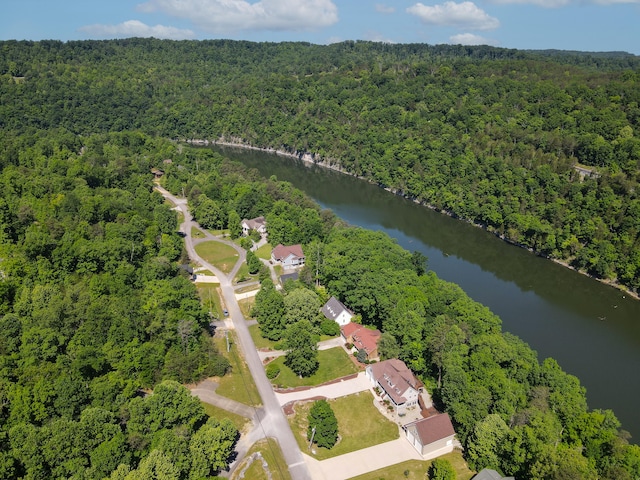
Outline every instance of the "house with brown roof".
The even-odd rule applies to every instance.
[[[262,235],[266,234],[266,222],[264,216],[260,216],[253,219],[243,219],[241,223],[242,231],[242,236],[248,236],[251,230],[255,230]]]
[[[447,413],[440,413],[416,421],[403,426],[407,439],[422,456],[427,456],[431,458],[453,451],[457,443],[455,440],[455,430]]]
[[[369,329],[362,325],[354,323],[349,323],[341,328],[341,334],[347,343],[351,343],[356,352],[365,351],[367,360],[374,360],[378,358],[377,345],[382,333],[376,329]]]
[[[381,362],[368,365],[366,369],[365,373],[374,386],[378,388],[383,400],[388,400],[395,410],[398,415],[404,415],[409,408],[415,407],[419,407],[419,398],[425,386],[422,383],[401,360],[395,359],[390,359]]]
[[[335,321],[338,325],[343,326],[347,325],[353,317],[353,313],[347,309],[347,307],[338,300],[333,296],[332,296],[322,308],[322,312],[326,318]]]
[[[286,246],[279,244],[272,250],[271,259],[273,263],[280,263],[285,268],[291,268],[304,265],[305,261],[305,257],[300,244]]]

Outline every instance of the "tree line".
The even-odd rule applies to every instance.
[[[617,282],[634,291],[640,286],[638,171],[640,156],[640,89],[638,57],[618,52],[609,54],[545,51],[523,51],[486,47],[410,45],[388,45],[369,42],[347,42],[326,46],[303,43],[262,43],[223,41],[162,41],[148,38],[104,41],[58,42],[0,42],[0,126],[4,131],[60,127],[74,134],[139,129],[150,134],[173,138],[223,138],[257,146],[304,152],[465,220],[480,224],[503,238],[569,264],[593,276]],[[580,163],[595,172],[585,178],[572,167]]]

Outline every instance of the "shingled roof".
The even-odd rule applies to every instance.
[[[406,426],[407,429],[412,429],[415,434],[419,439],[422,445],[428,445],[456,434],[448,414],[442,413],[421,419],[407,425]]]

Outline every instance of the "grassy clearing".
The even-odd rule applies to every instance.
[[[268,243],[255,250],[255,254],[260,258],[266,260],[270,260],[271,258],[272,246]]]
[[[426,474],[432,461],[425,461],[412,460],[398,464],[374,471],[353,478],[350,480],[393,480],[397,479],[420,480],[427,478]],[[469,480],[476,474],[469,469],[460,452],[453,452],[438,458],[448,460],[452,465],[456,473],[456,480]]]
[[[261,335],[260,329],[258,324],[249,327],[249,331],[257,349],[262,349],[262,348],[266,349],[273,350],[276,342],[263,338]]]
[[[218,293],[219,284],[200,283],[196,285],[201,301],[202,305],[210,311],[215,318],[223,318],[221,299]]]
[[[322,460],[390,441],[399,438],[398,426],[382,415],[373,404],[373,396],[370,392],[366,391],[329,401],[338,421],[339,442],[331,449],[314,446],[315,451],[314,458]],[[308,452],[308,442],[306,435],[308,424],[308,413],[314,402],[298,403],[295,408],[296,413],[288,419],[295,437],[300,447],[304,452]]]
[[[247,424],[249,424],[249,420],[241,416],[212,405],[205,402],[201,402],[204,408],[207,415],[216,419],[221,420],[224,418],[229,419],[236,427],[238,431],[242,432]]]
[[[225,336],[221,334],[216,335],[214,340],[220,352],[222,352],[231,364],[232,369],[231,372],[223,377],[217,377],[216,381],[219,385],[216,391],[218,394],[251,406],[257,406],[261,405],[261,399],[256,386],[245,362],[241,355],[239,354],[235,332],[229,330],[229,339],[231,346],[230,351],[227,353],[226,341]]]
[[[284,357],[277,358],[273,361],[282,367],[280,373],[274,381],[278,386],[286,387],[313,386],[328,382],[337,378],[359,372],[342,347],[336,347],[327,350],[323,350],[318,352],[319,367],[317,372],[310,377],[300,378],[288,367],[284,365]]]
[[[261,440],[255,443],[248,452],[245,458],[234,472],[231,478],[233,480],[240,480],[240,475],[244,470],[244,474],[242,478],[254,480],[266,480],[270,479],[279,480],[292,480],[280,448],[275,439],[270,438]],[[245,469],[250,460],[251,455],[258,452],[261,454],[262,458],[266,461],[270,475],[268,475],[263,466],[261,458],[256,459]]]
[[[191,231],[191,237],[195,239],[201,238],[205,238],[205,234],[199,229],[196,227],[192,226]]]
[[[251,308],[252,310],[254,303],[255,305],[255,297],[247,297],[249,298],[239,300],[238,303],[242,313],[245,319],[251,319]]]
[[[213,241],[201,243],[195,246],[195,250],[203,259],[212,264],[226,274],[230,273],[238,259],[238,254],[234,248],[221,242]]]
[[[259,274],[250,274],[247,264],[243,263],[239,269],[233,282],[237,284],[242,283],[249,282],[258,280]]]

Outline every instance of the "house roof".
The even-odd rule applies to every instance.
[[[403,395],[410,387],[415,390],[419,390],[423,385],[421,381],[417,379],[405,363],[398,359],[389,359],[370,366],[374,378],[397,405],[404,403],[406,399]]]
[[[513,479],[513,477],[504,477],[496,471],[492,469],[484,468],[486,469],[481,470],[477,475],[473,477],[473,480],[506,480]]]
[[[284,274],[280,276],[280,281],[283,285],[287,280],[298,280],[299,276],[299,272],[291,272],[293,273]]]
[[[346,312],[351,313],[339,300],[332,296],[322,308],[322,312],[325,316],[327,318],[331,320],[335,320],[342,312]]]
[[[369,354],[377,348],[377,343],[381,335],[380,331],[376,329],[370,329],[358,324],[350,323],[341,328],[345,337],[352,337],[354,346],[359,350],[364,349],[367,354]]]
[[[281,261],[292,255],[298,258],[304,258],[304,253],[303,253],[301,245],[299,244],[289,246],[285,246],[279,243],[272,251],[272,255],[277,261]]]
[[[406,428],[414,430],[422,445],[427,445],[454,435],[456,434],[448,414],[444,413],[443,413],[421,419],[407,425]],[[492,479],[489,476],[487,480]]]
[[[247,225],[249,229],[253,229],[256,230],[260,227],[265,225],[266,223],[265,219],[262,215],[253,219],[248,219],[250,220],[244,219],[242,220],[242,224],[246,224]]]

